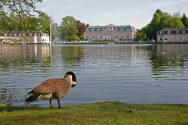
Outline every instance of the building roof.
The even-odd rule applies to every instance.
[[[159,31],[181,31],[188,30],[188,28],[165,28],[161,30]]]
[[[48,34],[41,31],[1,31],[0,33],[7,34],[24,34],[35,33]]]
[[[124,27],[133,27],[129,25],[115,25],[109,24],[111,25],[102,26],[96,25],[98,26],[90,26],[86,28],[99,28],[112,27],[119,27],[117,28]]]

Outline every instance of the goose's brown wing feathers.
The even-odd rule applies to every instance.
[[[43,83],[32,90],[32,93],[39,94],[43,94],[54,93],[61,89],[65,87],[67,87],[68,82],[67,81],[67,80],[60,78],[54,78],[47,80],[43,82]]]

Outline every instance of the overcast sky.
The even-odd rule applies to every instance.
[[[110,24],[123,25],[131,25],[138,29],[142,28],[150,22],[154,13],[158,8],[167,13],[172,14],[176,12],[180,12],[180,14],[181,14],[185,13],[188,17],[188,0],[43,0],[43,3],[37,4],[37,8],[48,14],[49,16],[53,18],[54,22],[58,23],[59,25],[62,21],[62,18],[66,16],[72,16],[76,19],[81,21],[82,22],[91,26],[100,25],[106,25]]]

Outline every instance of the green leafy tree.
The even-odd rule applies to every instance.
[[[44,26],[46,27],[46,25],[43,26],[38,25],[40,24],[39,21],[40,21],[39,18],[37,18],[33,16],[25,16],[24,19],[21,20],[24,20],[24,24],[23,22],[19,20],[19,16],[17,15],[13,15],[9,16],[5,15],[2,16],[1,14],[0,19],[0,26],[1,31],[24,31],[22,30],[29,31],[35,31],[42,30]]]
[[[31,15],[32,12],[37,12],[36,7],[35,8],[36,3],[42,2],[42,0],[0,0],[0,11],[5,13],[9,15]]]
[[[139,37],[140,33],[141,32],[142,32],[146,34],[147,39],[153,40],[152,39],[156,40],[157,39],[157,35],[156,33],[164,28],[174,28],[179,27],[177,28],[184,27],[184,25],[180,19],[180,18],[176,16],[172,16],[167,13],[163,12],[162,11],[158,9],[154,14],[152,19],[150,23],[146,26],[142,28],[138,35]]]
[[[76,19],[74,17],[70,16],[67,16],[62,19],[61,27],[61,31],[63,40],[70,41],[75,40],[79,40],[79,37],[77,36],[78,32]]]
[[[139,41],[143,41],[147,40],[147,38],[146,33],[145,33],[140,30],[136,33],[136,35],[135,40]]]
[[[55,37],[56,38],[58,34],[57,35],[58,30],[58,26],[56,22],[55,24],[52,20],[51,23],[51,31],[52,41],[55,41]]]
[[[0,15],[4,16],[3,19],[6,16],[10,17],[9,18],[7,24],[8,22],[8,26],[5,28],[11,30],[12,28],[13,30],[16,22],[17,24],[20,28],[21,29],[27,30],[29,29],[27,29],[29,24],[27,23],[28,19],[27,21],[28,16],[33,16],[35,12],[39,13],[41,11],[36,10],[36,3],[42,2],[42,0],[0,0]],[[12,21],[13,17],[14,19],[16,18],[15,22]],[[3,20],[1,16],[1,21]],[[16,21],[19,20],[19,22]],[[15,29],[20,29],[18,28]]]
[[[87,23],[85,27],[89,27],[89,23],[88,25]]]
[[[44,12],[40,12],[38,21],[39,25],[39,30],[41,30],[41,31],[46,33],[49,34],[50,34],[50,17],[46,14]]]
[[[36,3],[42,2],[42,0],[0,0],[0,31],[13,31],[11,30],[20,31],[24,31],[22,30],[29,31],[39,31],[39,30],[49,34],[50,32],[50,17],[44,13],[38,10],[36,10],[36,6],[35,8]],[[35,17],[34,13],[38,13],[40,15],[37,17]]]

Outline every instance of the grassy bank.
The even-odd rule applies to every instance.
[[[102,103],[86,104],[71,106],[65,106],[61,109],[54,108],[54,109],[39,107],[12,107],[0,105],[0,125],[57,125],[110,125],[108,124],[117,125],[188,125],[188,105],[140,105],[126,104],[118,102],[100,102]]]

